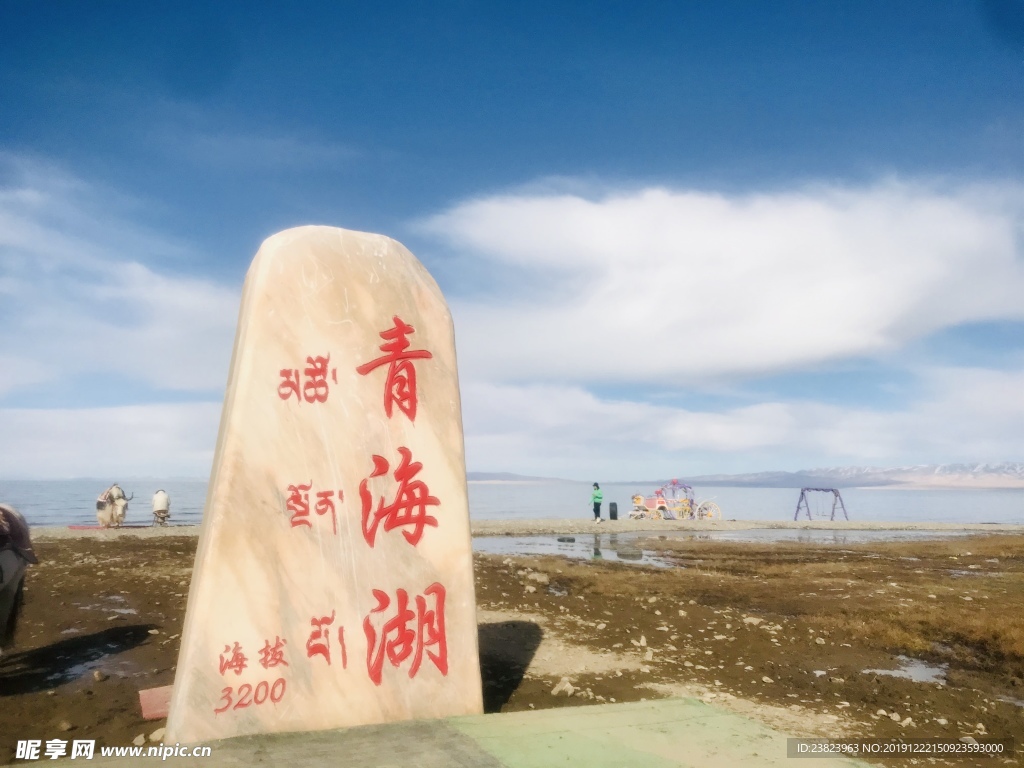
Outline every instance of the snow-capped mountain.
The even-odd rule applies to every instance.
[[[901,466],[890,468],[856,466],[812,469],[795,472],[766,472],[736,475],[709,475],[687,478],[692,483],[760,487],[877,487],[881,486],[927,488],[1024,488],[1024,462],[1004,462],[995,464],[985,463]]]

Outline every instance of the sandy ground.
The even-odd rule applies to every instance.
[[[1024,535],[990,535],[948,540],[832,546],[790,543],[748,544],[658,537],[665,525],[641,521],[651,534],[643,544],[680,567],[652,569],[631,564],[551,558],[480,556],[475,557],[482,671],[486,711],[496,712],[689,695],[738,711],[796,735],[886,737],[1011,737],[1024,744]],[[41,563],[30,570],[26,606],[16,648],[0,659],[0,763],[12,762],[17,738],[94,738],[102,745],[126,745],[164,724],[142,721],[136,691],[172,682],[196,542],[196,528],[84,532],[51,529],[34,531]],[[918,682],[867,670],[896,670],[902,653],[940,668],[939,682]],[[573,533],[573,521],[533,521],[525,525],[474,528],[478,533]]]

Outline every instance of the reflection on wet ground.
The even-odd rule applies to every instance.
[[[855,530],[849,531],[774,529],[754,529],[741,531],[675,532],[656,534],[637,532],[614,534],[579,534],[571,536],[482,536],[473,538],[473,548],[477,553],[507,555],[557,555],[571,558],[630,562],[660,567],[673,566],[671,562],[659,556],[656,551],[642,548],[643,541],[654,538],[690,541],[695,540],[768,543],[778,542],[841,546],[866,542],[944,539],[970,535],[967,531],[931,531]]]
[[[948,664],[932,665],[920,660],[901,655],[896,657],[900,665],[896,670],[866,669],[862,673],[904,678],[917,682],[930,682],[944,684]]]
[[[655,566],[668,566],[673,565],[650,550],[642,550],[638,545],[638,540],[644,536],[635,533],[623,534],[599,534],[595,533],[570,536],[536,536],[516,537],[504,536],[474,537],[473,542],[474,551],[486,554],[511,555],[555,555],[578,559],[589,559],[615,561],[625,561]]]

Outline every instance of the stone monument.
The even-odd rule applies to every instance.
[[[386,237],[326,227],[303,227],[280,232],[264,242],[247,273],[229,378],[189,598],[165,741],[190,743],[261,732],[317,730],[406,719],[434,718],[483,712],[460,402],[452,321],[441,291],[420,262],[400,244]]]

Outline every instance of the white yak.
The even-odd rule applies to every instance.
[[[97,513],[97,519],[100,525],[106,527],[120,527],[125,519],[128,502],[134,496],[126,497],[119,485],[113,484],[98,497],[96,505]]]

